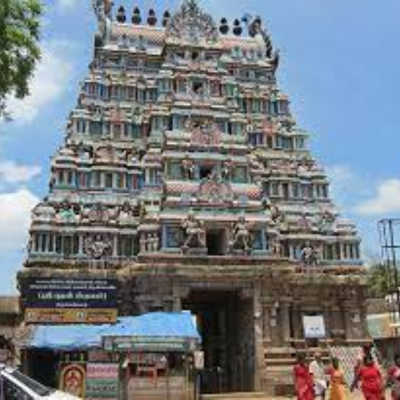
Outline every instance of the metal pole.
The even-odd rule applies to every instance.
[[[400,320],[400,295],[398,273],[397,266],[396,247],[394,239],[393,224],[393,220],[389,220],[390,233],[389,231],[390,239],[391,259],[393,266],[394,280],[396,288],[397,314],[398,312],[397,318],[398,316],[398,323]]]

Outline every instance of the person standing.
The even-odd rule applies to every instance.
[[[329,396],[328,400],[347,400],[348,396],[345,379],[343,370],[340,367],[338,358],[333,358],[332,363],[332,367],[329,371],[330,377],[330,389]]]
[[[301,353],[297,357],[297,362],[293,369],[295,388],[296,392],[297,400],[314,400],[315,397],[314,392],[314,382],[313,377],[310,371],[306,361],[305,355]]]
[[[361,382],[361,389],[364,396],[365,400],[384,400],[383,387],[383,381],[381,373],[379,369],[375,364],[372,356],[373,355],[369,354],[365,356],[363,365],[359,367],[353,383],[351,389],[353,390],[357,386],[358,382]]]
[[[388,369],[387,386],[391,386],[391,395],[393,400],[400,400],[400,353],[399,353],[395,355],[394,361],[394,365]]]
[[[324,399],[327,388],[327,384],[324,366],[322,362],[321,353],[317,352],[314,355],[314,360],[310,363],[309,370],[313,377],[314,381],[314,389],[315,397],[318,397]]]

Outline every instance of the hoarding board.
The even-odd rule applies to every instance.
[[[87,363],[86,382],[86,400],[114,400],[118,398],[119,394],[119,369],[118,364],[108,363],[100,364],[102,363]]]
[[[28,278],[23,285],[23,293],[25,301],[25,318],[28,323],[49,323],[53,324],[62,323],[111,323],[116,321],[117,315],[117,281],[114,279],[78,279],[56,278]]]

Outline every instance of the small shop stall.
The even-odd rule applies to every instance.
[[[121,398],[128,400],[194,400],[195,393],[194,355],[200,344],[200,338],[195,328],[190,313],[172,314],[156,313],[146,315],[141,318],[128,320],[116,329],[111,329],[108,335],[107,331],[103,336],[103,347],[108,353],[118,354],[121,361],[122,379],[123,384]]]
[[[189,313],[151,313],[140,316],[119,318],[115,325],[86,325],[38,326],[35,330],[26,352],[27,368],[31,375],[43,383],[58,382],[61,389],[84,399],[95,400],[192,400],[195,396],[193,365],[194,354],[200,344],[200,337]],[[39,371],[45,371],[42,377]]]

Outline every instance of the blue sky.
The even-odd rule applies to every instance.
[[[400,110],[400,55],[398,39],[400,35],[400,0],[371,1],[367,0],[250,0],[235,3],[230,0],[203,0],[199,2],[217,19],[224,16],[233,19],[247,13],[262,16],[269,27],[275,46],[281,50],[282,60],[279,72],[280,87],[290,96],[293,112],[300,126],[312,134],[310,145],[316,157],[326,167],[332,182],[334,198],[341,208],[344,215],[357,222],[364,240],[364,253],[369,256],[379,253],[376,223],[380,218],[400,215]],[[84,78],[91,57],[95,22],[91,10],[91,0],[47,0],[43,24],[42,40],[43,58],[32,84],[32,96],[23,102],[12,102],[10,108],[14,111],[15,123],[0,125],[0,294],[15,293],[15,274],[22,264],[25,254],[30,209],[47,191],[50,157],[63,140],[65,121],[76,100],[80,81]],[[178,0],[159,1],[133,2],[142,8],[144,16],[150,6],[160,10],[174,7]],[[116,5],[125,4],[130,13],[133,1],[115,0]]]

